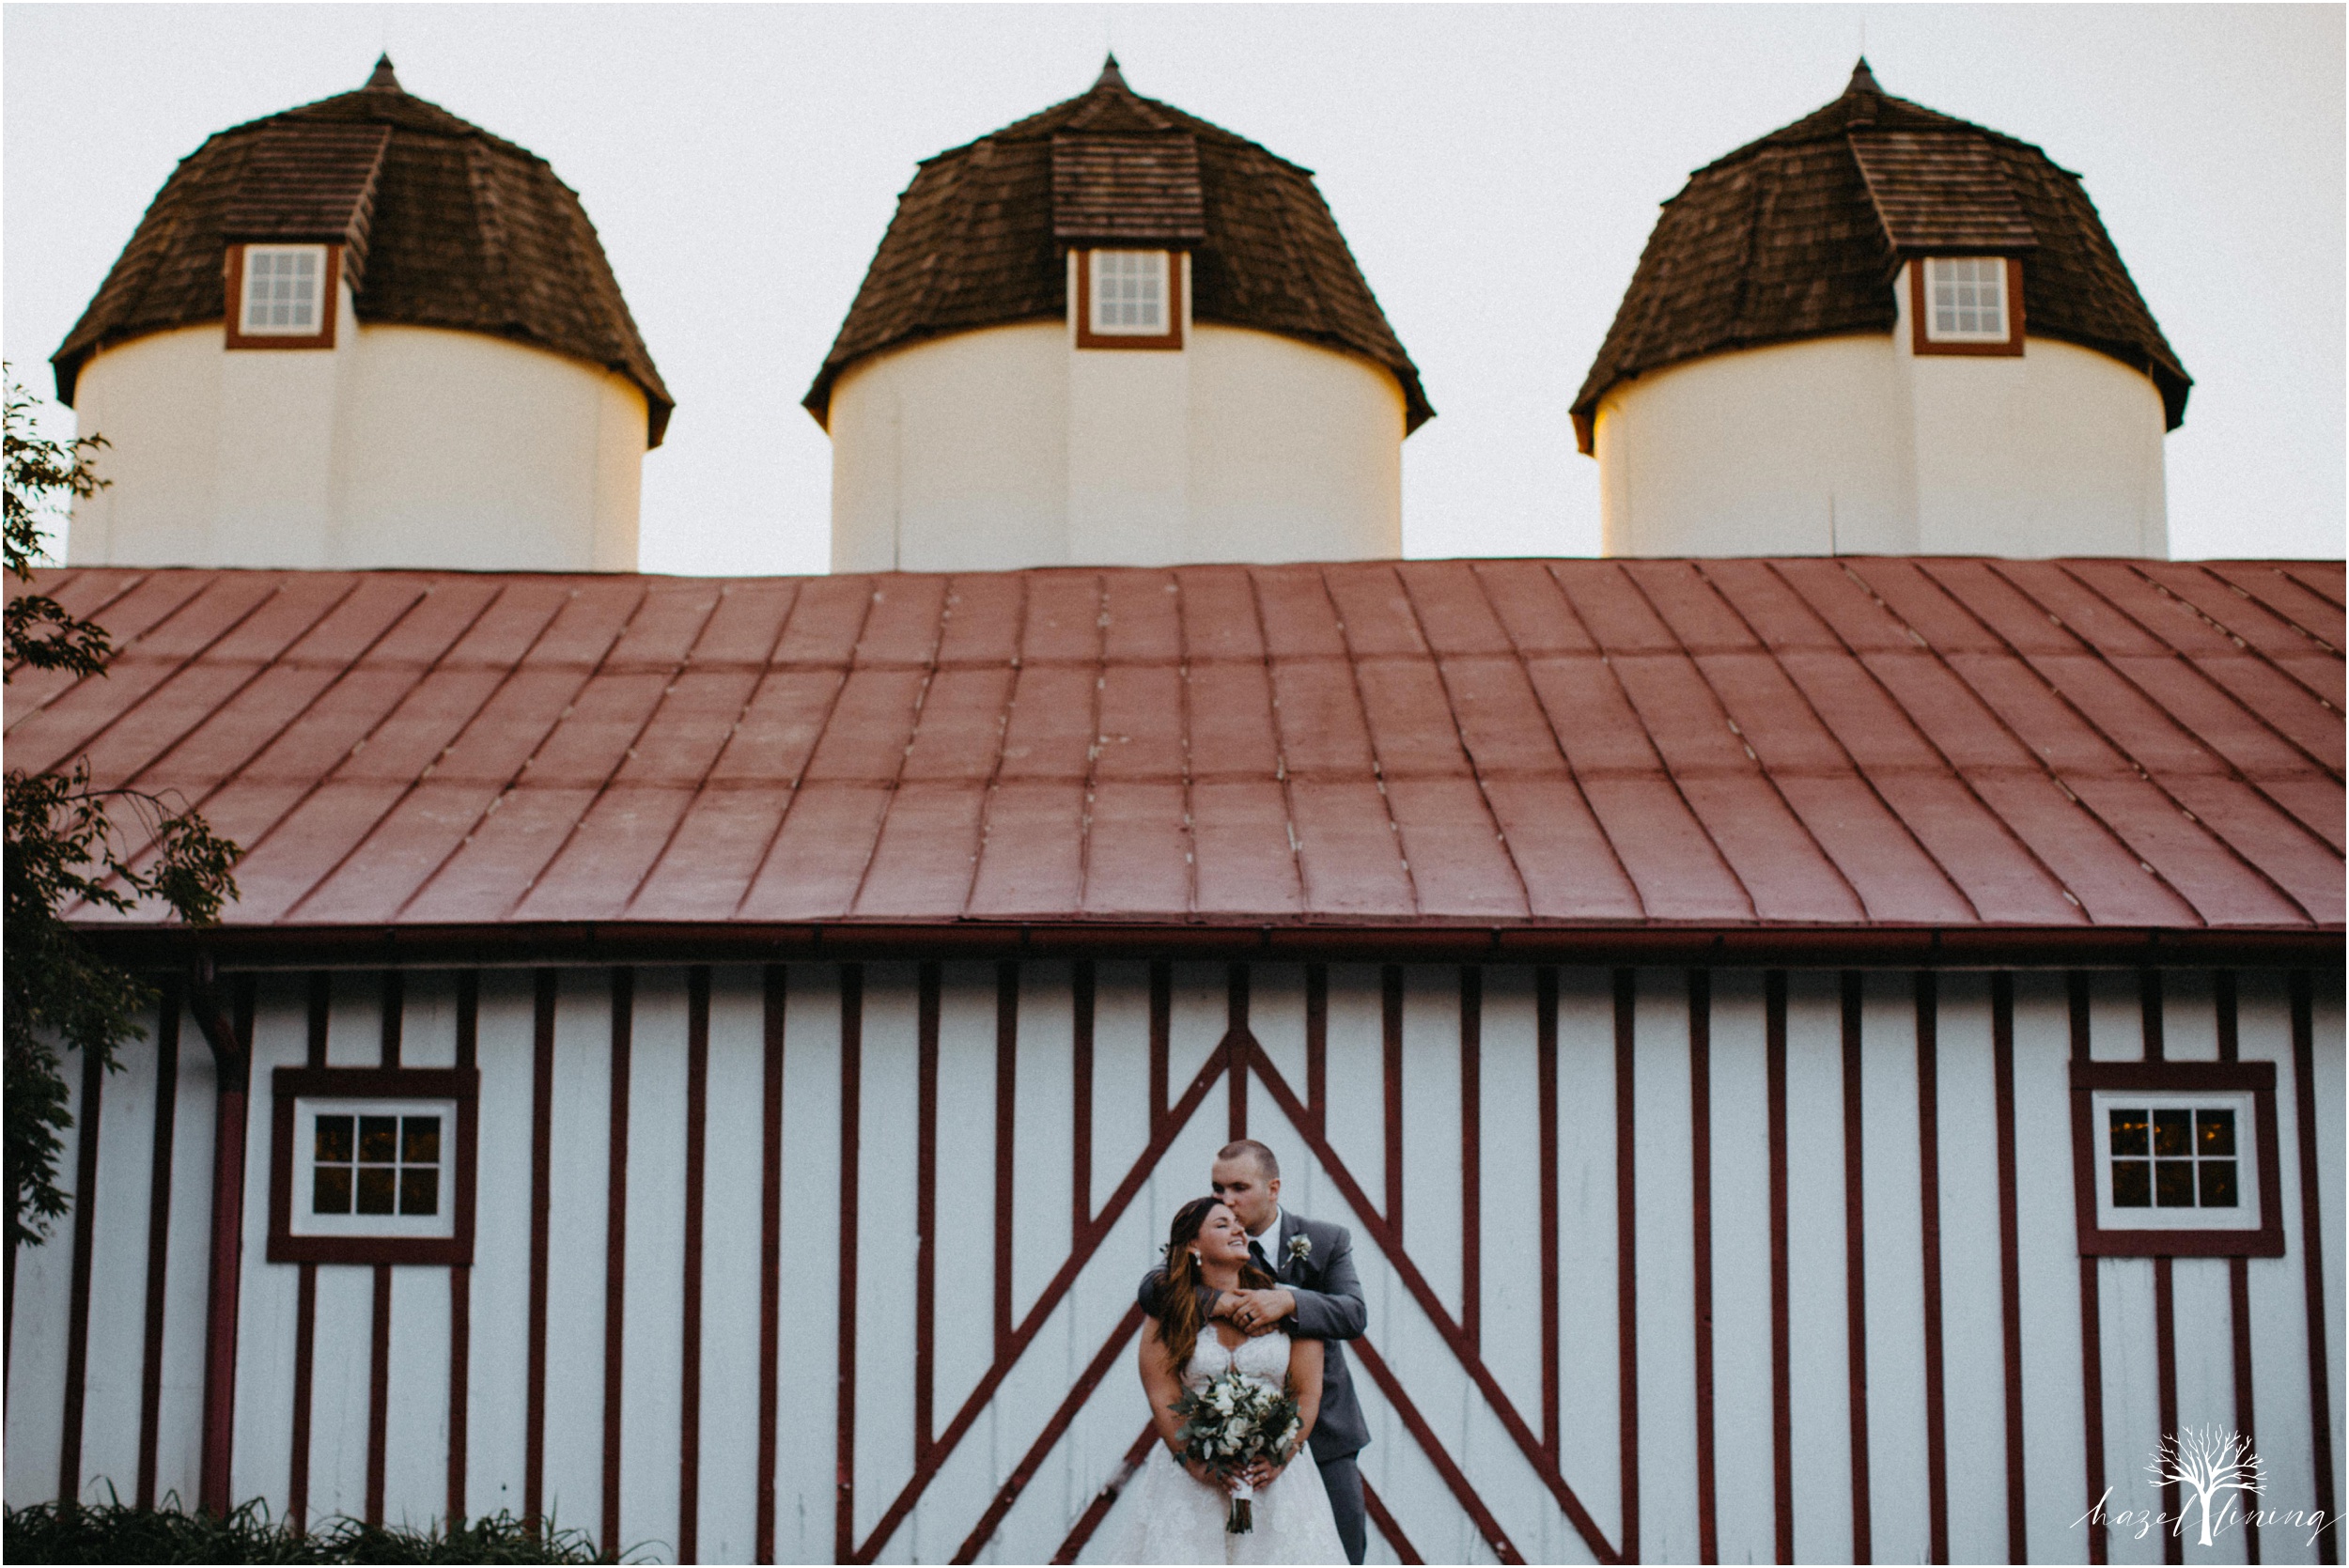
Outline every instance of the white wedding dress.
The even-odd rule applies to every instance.
[[[1128,1483],[1114,1517],[1117,1526],[1101,1561],[1115,1563],[1345,1563],[1346,1557],[1327,1494],[1310,1451],[1299,1452],[1274,1481],[1255,1493],[1252,1531],[1227,1534],[1228,1494],[1197,1481],[1176,1462],[1164,1441],[1153,1441],[1148,1458]],[[1278,1389],[1286,1379],[1291,1340],[1279,1331],[1251,1338],[1234,1351],[1221,1346],[1210,1327],[1204,1329],[1184,1374],[1185,1388],[1196,1389],[1232,1367],[1250,1379]]]

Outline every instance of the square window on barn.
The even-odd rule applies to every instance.
[[[2022,265],[2016,258],[2000,256],[1929,256],[1912,262],[1910,309],[1914,323],[1912,350],[1919,355],[1948,354],[2017,355],[2023,352]]]
[[[351,1262],[469,1262],[472,1225],[474,1074],[470,1071],[283,1068],[276,1073],[271,1252],[272,1261]]]
[[[2280,1219],[2276,1213],[2272,1063],[2092,1063],[2074,1066],[2076,1155],[2083,1252],[2127,1255],[2254,1254],[2281,1250]]]
[[[334,340],[334,322],[338,268],[336,248],[322,244],[254,244],[231,246],[228,272],[230,287],[228,346],[232,348],[332,348]]]
[[[1077,252],[1078,289],[1078,339],[1080,348],[1178,349],[1181,345],[1181,254],[1164,250],[1088,249]]]

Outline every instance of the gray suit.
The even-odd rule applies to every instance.
[[[1325,1341],[1323,1386],[1319,1415],[1309,1443],[1330,1499],[1337,1527],[1350,1563],[1361,1563],[1366,1550],[1366,1526],[1361,1482],[1355,1455],[1372,1440],[1353,1386],[1342,1343],[1363,1333],[1368,1316],[1351,1253],[1350,1234],[1344,1226],[1311,1220],[1283,1208],[1275,1246],[1266,1250],[1276,1281],[1295,1297],[1296,1311],[1288,1325],[1295,1337]],[[1155,1311],[1162,1273],[1155,1269],[1143,1278],[1137,1297],[1145,1313]]]

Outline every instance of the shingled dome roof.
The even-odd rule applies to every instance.
[[[1087,93],[926,161],[906,191],[850,311],[803,404],[825,422],[832,387],[845,367],[867,355],[925,337],[1025,320],[1066,317],[1067,246],[1090,241],[1190,251],[1193,319],[1276,333],[1370,358],[1393,373],[1406,398],[1408,432],[1433,415],[1415,366],[1393,334],[1308,171],[1250,141],[1128,88],[1113,56]]]
[[[1590,453],[1598,402],[1612,385],[1650,370],[1721,350],[1843,334],[1891,332],[1897,320],[1892,283],[1903,261],[1925,254],[2001,254],[2021,257],[2029,334],[2077,343],[2144,371],[2161,391],[2169,428],[2181,425],[2190,380],[2134,285],[2077,175],[2057,165],[2037,147],[1884,93],[1862,58],[1843,95],[1828,105],[1698,170],[1665,208],[1573,411],[1580,450]]]
[[[60,399],[70,405],[81,366],[100,349],[138,335],[224,319],[224,247],[235,241],[340,242],[361,321],[446,328],[508,336],[606,367],[635,381],[648,400],[648,444],[659,445],[674,405],[643,342],[579,197],[537,156],[406,92],[383,57],[363,88],[217,132],[178,165],[90,304],[53,358]]]

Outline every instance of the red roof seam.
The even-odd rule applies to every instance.
[[[1799,586],[1773,561],[1767,567],[1818,620],[1853,667],[1882,693],[1892,709],[1899,713],[1921,744],[1934,753],[1948,775],[2036,868],[2072,907],[2081,911],[2082,919],[2093,924],[2083,901],[2039,850],[1984,797],[1966,770],[1959,768],[1941,744],[1826,615],[1803,595]],[[1839,569],[1914,642],[1921,641],[1916,630],[1895,615],[1880,597],[1845,564],[1838,563]]]
[[[388,704],[364,735],[337,762],[322,770],[257,835],[242,846],[247,860],[268,844],[276,831],[298,815],[320,790],[333,782],[343,762],[365,747],[399,710],[407,696],[437,672],[447,656],[463,643],[476,625],[506,597],[506,584],[485,598],[473,614],[427,666],[422,675],[398,698]],[[388,815],[388,811],[287,906],[281,920],[334,874],[362,846]],[[246,768],[268,753],[266,748],[257,751],[225,779],[207,800],[244,779]],[[417,598],[385,630],[388,636],[429,599],[429,592]],[[412,780],[392,804],[396,805],[416,786]],[[359,668],[360,660],[353,660],[348,675]]]
[[[1190,685],[1191,654],[1180,572],[1168,572],[1168,582],[1174,597],[1172,614],[1177,662],[1177,710],[1181,744],[1180,779],[1181,835],[1185,860],[1184,908],[1188,915],[1195,915],[1199,908],[1199,866],[1194,815],[1192,740],[1192,709]]]
[[[2319,915],[2248,857],[2231,838],[2215,832],[2159,776],[2102,725],[2092,720],[2081,706],[2050,681],[2049,688],[2080,721],[2136,768],[2139,777],[2146,781],[2203,836],[2234,859],[2242,867],[2316,924]],[[2015,574],[1993,561],[1990,568],[2024,599],[2045,612],[2118,680],[2141,696],[2158,713],[2205,754],[2214,758],[2231,776],[2268,800],[2266,793],[2224,756],[2179,725],[2164,706],[2111,661],[2101,647],[2092,640],[2077,632],[2061,619],[2042,599],[2015,579]],[[2142,628],[2142,624],[2118,601],[2104,594],[2068,570],[2063,574],[2124,619]],[[2281,804],[2269,799],[2269,803],[2282,812]],[[2021,660],[2029,667],[2036,668],[2027,660]],[[2141,855],[2140,863],[2147,863]]]
[[[397,613],[390,617],[368,643],[265,738],[252,748],[245,762],[222,776],[192,804],[197,812],[241,777],[248,765],[264,754],[331,693],[334,691],[363,661],[432,591],[431,584],[423,585]],[[133,784],[151,769],[167,762],[175,752],[200,732],[212,716],[226,709],[235,693],[218,705],[182,737],[140,766],[124,783]],[[288,644],[288,651],[296,646],[364,585],[365,577],[354,577],[352,592],[340,598],[305,631]],[[152,843],[151,836],[125,860],[133,861],[144,855]],[[273,659],[256,672],[256,680],[266,672],[279,667],[279,660]],[[258,838],[254,845],[243,846],[246,854],[258,846]],[[310,790],[305,790],[301,799],[307,800]]]
[[[2147,855],[2064,779],[1990,701],[1989,694],[1937,647],[1932,656],[1967,687],[1999,724],[2059,788],[2111,838],[2147,875],[2152,877],[2207,925],[2212,924],[2201,907],[2148,859]],[[2015,666],[2030,673],[2055,701],[2136,770],[2139,778],[2151,781],[2134,756],[2083,713],[2075,702],[2045,677],[2006,635],[1945,583],[1921,558],[1912,564],[1920,575],[1987,635]],[[2178,803],[2165,789],[2160,792],[2174,807]],[[2077,644],[2082,640],[2064,627]]]
[[[1648,914],[1646,902],[1619,850],[1607,833],[1580,777],[1556,731],[1555,723],[1541,702],[1525,650],[1517,642],[1491,592],[1483,571],[1480,567],[1472,570],[1470,575],[1510,649],[1510,656],[1515,661],[1532,697],[1535,710],[1542,715],[1545,728],[1559,757],[1566,778],[1592,821],[1602,825],[1597,835],[1635,900],[1639,901],[1643,918]],[[1551,587],[1570,616],[1574,613],[1571,602],[1552,578]],[[1503,845],[1518,873],[1520,883],[1524,882],[1524,869],[1504,836]]]
[[[2280,678],[2307,693],[2327,711],[2339,711],[2327,697],[2309,687],[2307,683],[2254,648],[2248,640],[2165,583],[2146,574],[2136,562],[2126,563],[2156,590],[2227,639],[2232,644]],[[2340,780],[2340,773],[2277,726],[2272,719],[2253,707],[2230,688],[2212,680],[2196,658],[2165,636],[2160,640],[2187,662],[2199,675],[2226,693],[2253,719],[2330,777]]]
[[[2244,651],[2310,694],[2329,711],[2339,711],[2327,696],[2312,688],[2294,671],[2278,661],[2259,642],[2201,613]],[[2222,589],[2241,598],[2336,657],[2341,654],[2271,606],[2201,562],[2191,564],[2191,568],[2217,583]]]
[[[982,789],[971,877],[966,885],[959,913],[967,919],[978,892],[979,873],[987,852],[1012,718],[1019,698],[1019,671],[1022,666],[1032,598],[1027,578],[1021,577],[1009,643],[1013,674],[997,714],[994,757]],[[1081,908],[1087,864],[1081,822],[1080,828],[1078,907]],[[945,623],[952,620],[955,599],[950,584],[942,617],[939,645],[942,652],[948,634]],[[1094,729],[1097,735],[1098,687],[1097,682],[1094,697],[1096,719]],[[1095,576],[1097,616],[1100,601],[1098,575]],[[876,834],[876,844],[886,826],[886,814]]]
[[[2196,832],[2232,858],[2243,869],[2316,924],[2321,922],[2319,915],[2250,858],[2231,838],[2216,832],[2159,776],[2059,687],[2049,681],[2049,688],[2080,721],[2135,767],[2139,774],[2195,828]],[[2145,698],[2151,706],[2205,754],[2213,757],[2238,781],[2268,799],[2257,784],[2241,774],[2229,760],[2185,730],[2161,704],[2115,666],[2094,641],[2070,628],[2045,601],[2023,585],[2011,568],[1994,559],[1988,568],[2028,602],[2040,609],[2119,680]],[[2063,574],[2132,624],[2140,624],[2123,606],[2068,571]],[[2017,652],[2016,656],[2027,667],[2037,668]],[[2145,856],[2139,854],[2139,864],[2150,864]],[[2280,802],[2268,801],[2281,811]]]
[[[1861,767],[1831,725],[1828,724],[1801,683],[1785,666],[1777,649],[1760,631],[1732,596],[1698,563],[1695,567],[1697,574],[1713,591],[1721,603],[1753,637],[1756,644],[1769,659],[1803,707],[1818,724],[1829,742],[1843,759],[1849,771],[1882,807],[1924,859],[1936,868],[1951,891],[1979,920],[1983,918],[1980,907],[1949,867],[1919,835],[1915,829],[1885,797],[1876,781],[1867,769]],[[1831,863],[1837,863],[1833,855],[1813,832],[1813,841]],[[1865,666],[1845,648],[1845,657],[1854,667],[1864,670]],[[1789,583],[1789,589],[1796,592],[1796,598],[1810,610],[1810,606]],[[1864,910],[1868,905],[1855,887],[1854,892]],[[1813,617],[1825,626],[1825,618],[1812,610]],[[1728,706],[1716,690],[1716,701],[1721,701],[1725,712]],[[1773,776],[1773,770],[1764,765],[1765,776]],[[1780,788],[1781,799],[1784,800],[1783,789]],[[1832,627],[1828,627],[1829,634],[1833,635]],[[1778,787],[1774,775],[1773,786]],[[1850,879],[1846,874],[1845,878],[1848,885]]]
[[[870,879],[872,871],[904,785],[904,772],[937,672],[934,662],[925,664],[914,694],[913,706],[903,744],[899,747],[895,768],[883,792],[886,797],[856,880],[844,906],[844,914],[854,915]],[[980,835],[967,857],[972,871],[956,918],[960,918],[967,908],[972,885],[975,883],[978,843],[983,842],[984,823],[973,821],[973,832]],[[942,641],[943,593],[941,597],[941,634],[931,643],[932,657]]]
[[[2349,604],[2345,604],[2341,595],[2326,591],[2319,582],[2311,582],[2295,571],[2289,569],[2287,566],[2279,564],[2271,568],[2338,610],[2349,610]]]
[[[754,892],[801,798],[802,782],[817,750],[817,744],[811,743],[796,775],[786,785],[787,795],[750,875],[728,915],[729,919],[739,918],[742,908]],[[849,653],[836,665],[810,666],[831,672],[837,670],[843,677],[834,681],[817,731],[818,740],[827,730],[847,685],[845,676],[855,648],[862,640],[871,618],[876,591],[868,587],[855,633],[846,644]],[[807,603],[810,596],[803,592],[795,600],[778,633],[777,648],[782,647],[782,641]],[[721,757],[730,748],[721,747]],[[870,849],[868,846],[867,862],[869,865]]]
[[[1410,894],[1414,915],[1423,913],[1423,901],[1417,877],[1412,874],[1409,859],[1378,753],[1377,734],[1361,687],[1360,662],[1346,635],[1345,614],[1330,586],[1327,567],[1313,571],[1313,578],[1329,606],[1342,644],[1346,646],[1348,685],[1353,693],[1356,713],[1372,755],[1372,780],[1385,811],[1391,844]],[[1275,686],[1274,705],[1278,708],[1278,690]],[[1292,833],[1295,830],[1295,819],[1292,815]]]
[[[1298,883],[1299,907],[1309,919],[1312,913],[1311,885],[1305,874],[1302,847],[1297,828],[1297,812],[1292,783],[1287,766],[1286,746],[1280,721],[1279,691],[1273,676],[1273,644],[1266,621],[1266,612],[1255,568],[1244,567],[1240,575],[1247,587],[1260,651],[1258,660],[1269,706],[1269,729],[1274,750],[1275,781],[1280,786],[1284,826],[1292,859],[1292,870]]]
[[[508,903],[502,918],[511,915],[527,902],[535,889],[561,860],[611,788],[617,774],[633,755],[636,748],[660,713],[681,675],[691,664],[691,649],[708,630],[724,598],[725,590],[722,588],[704,612],[687,646],[669,665],[661,695],[649,706],[631,735],[629,745],[620,750],[552,852],[544,858],[537,868],[525,878],[521,889]],[[639,600],[636,608],[611,644],[611,648],[617,648],[625,644],[629,628],[656,596],[649,588]],[[559,718],[540,743],[541,752],[562,724]],[[609,662],[610,648],[599,665],[597,674],[600,674]],[[518,772],[515,783],[506,786],[509,790],[518,786],[522,774]],[[637,886],[642,887],[644,878],[641,875]],[[631,900],[636,890],[630,889],[630,895]],[[597,677],[590,675],[589,684]],[[527,771],[528,764],[524,764],[523,773]]]
[[[251,604],[161,675],[150,682],[94,729],[75,741],[69,750],[72,755],[85,755],[118,723],[181,672],[201,660],[283,592],[282,581],[256,598]],[[124,650],[172,623],[199,602],[219,580],[215,577],[163,616]]]
[[[1557,573],[1556,563],[1547,563],[1546,567],[1559,590],[1562,600],[1597,653],[1598,662],[1613,682],[1626,710],[1640,726],[1641,734],[1651,753],[1657,759],[1657,773],[1641,777],[1662,777],[1707,845],[1755,919],[1762,918],[1753,893],[1694,804],[1690,801],[1646,721],[1614,668],[1609,646],[1595,632]],[[1620,562],[1609,561],[1600,564],[1612,569],[1616,576],[1624,576]],[[1641,896],[1643,908],[1647,900]],[[1648,602],[1643,595],[1641,602]]]
[[[2222,568],[2234,563],[2198,562],[2200,567],[2278,618],[2313,643],[2324,652],[2339,655],[2342,652],[2320,632],[2306,625],[2284,604],[2279,602],[2272,593],[2261,591],[2274,584],[2260,582],[2258,572],[2244,572],[2242,579]],[[2267,569],[2267,576],[2282,576],[2271,567]]]
[[[1752,765],[1752,771],[1760,777],[1817,852],[1821,862],[1829,868],[1850,895],[1854,906],[1864,913],[1868,903],[1859,889],[1811,828],[1800,812],[1797,811],[1769,769],[1764,766],[1751,744],[1739,730],[1719,691],[1691,648],[1681,656],[1714,703],[1719,715],[1736,737]],[[1662,624],[1672,625],[1638,573],[1626,569],[1623,573],[1625,580]],[[1700,568],[1692,567],[1700,581],[1711,588],[1710,581]],[[1745,625],[1743,615],[1738,615],[1739,624]]]
[[[1533,889],[1511,851],[1483,773],[1477,767],[1461,722],[1458,701],[1446,700],[1452,730],[1486,817],[1486,825],[1499,846],[1516,881],[1517,892],[1529,915],[1534,908]],[[1434,640],[1413,595],[1408,576],[1391,567],[1424,651],[1423,658],[1450,700],[1453,693]],[[1374,753],[1377,749],[1376,732],[1372,736]]]
[[[97,606],[85,613],[84,618],[95,620],[109,608],[148,580],[151,573],[134,571],[117,590],[105,596]],[[39,590],[54,599],[74,582],[89,573],[67,569],[56,582]],[[59,687],[23,713],[10,717],[7,722],[9,727],[45,707],[47,704],[72,688],[71,683]],[[14,660],[5,664],[6,677],[9,680],[27,666],[24,660]]]
[[[708,787],[709,780],[757,696],[762,680],[754,677],[747,686],[725,741],[712,749],[683,808],[677,813],[658,850],[647,860],[637,882],[621,907],[623,917],[656,877],[690,815],[692,808]],[[795,588],[791,604],[778,619],[767,648],[770,660],[779,647],[793,611],[797,608],[799,591]],[[733,591],[730,585],[721,589],[719,606],[712,609],[710,620],[714,622],[727,594]],[[696,638],[708,632],[707,623]],[[700,668],[725,667],[722,665],[705,665]],[[661,705],[655,705],[656,717]]]
[[[565,609],[576,601],[582,590],[574,586],[563,605],[557,607],[533,637],[529,649],[508,665],[490,692],[415,779],[405,785],[398,799],[378,817],[377,828],[391,820],[394,814],[431,775],[433,769],[465,737],[527,663],[530,650],[535,650],[562,620]],[[391,917],[395,920],[424,894],[477,834],[486,819],[500,808],[521,776],[561,724],[563,715],[558,715],[542,733],[529,753],[472,823],[426,875],[417,880]],[[573,688],[571,700],[592,679],[649,593],[649,587],[639,587],[637,600],[599,656],[596,666]],[[373,827],[326,875],[316,880],[303,897],[288,905],[281,920],[290,916],[332,879],[334,872],[374,836]]]
[[[2231,688],[2212,678],[2198,660],[2161,633],[2158,628],[2123,608],[2122,613],[2157,641],[2168,651],[2170,659],[2203,687],[2238,709],[2282,745],[2296,753],[2316,769],[2338,781],[2341,776],[2338,771],[2284,731]],[[2241,640],[2232,637],[2223,627],[2187,601],[2172,593],[2163,584],[2139,573],[2139,578],[2153,589],[2241,645]],[[2265,795],[2264,786],[2214,748],[2204,747],[2218,756],[2218,760],[2249,787]],[[2133,680],[2132,685],[2167,716],[2170,711],[2169,706]],[[2065,574],[2078,580],[2078,573],[2067,567]],[[2329,708],[2332,705],[2319,695],[2316,700]],[[2279,675],[2289,678],[2285,672],[2278,671]],[[2108,602],[2119,603],[2105,596]]]

